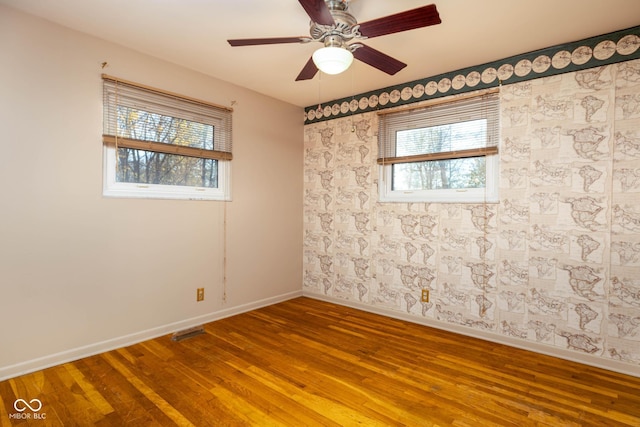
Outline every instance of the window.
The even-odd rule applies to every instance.
[[[499,97],[497,93],[458,98],[449,102],[440,101],[429,106],[407,110],[380,113],[379,124],[379,147],[378,162],[380,170],[380,201],[416,202],[498,202]]]
[[[158,90],[108,76],[103,76],[103,142],[105,150],[103,195],[119,197],[166,198],[216,200],[230,200],[230,163],[232,159],[231,122],[231,109]]]

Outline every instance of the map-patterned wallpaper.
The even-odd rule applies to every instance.
[[[377,115],[372,111],[305,125],[304,146],[304,292],[356,303],[381,310],[473,329],[634,366],[640,365],[640,59],[501,86],[500,203],[492,204],[378,203]],[[430,303],[420,302],[421,289],[430,289]]]

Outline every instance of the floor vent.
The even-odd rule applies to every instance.
[[[181,341],[185,339],[205,333],[204,326],[197,326],[180,331],[176,332],[172,335],[172,341]]]

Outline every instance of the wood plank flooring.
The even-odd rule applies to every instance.
[[[640,378],[624,375],[417,325],[307,298],[299,298],[205,325],[206,333],[175,343],[167,336],[0,382],[0,426],[248,426],[397,426],[640,426]],[[41,400],[40,419],[16,419],[15,399]]]

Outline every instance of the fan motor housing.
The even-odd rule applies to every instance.
[[[336,9],[330,8],[331,15],[334,18],[335,24],[330,26],[311,22],[310,30],[310,34],[314,41],[326,42],[329,37],[332,41],[331,45],[335,45],[336,37],[340,38],[342,42],[356,38],[361,37],[356,27],[357,21],[353,15],[346,11],[346,3],[338,2],[328,2],[328,4],[333,3],[340,3],[345,5],[344,9]]]

